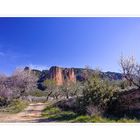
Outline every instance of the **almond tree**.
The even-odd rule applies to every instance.
[[[126,58],[126,57],[121,56],[120,63],[122,70],[124,76],[129,83],[130,86],[134,85],[135,86],[139,88],[140,88],[140,65],[137,63],[136,62],[133,56],[129,57]]]
[[[26,71],[21,69],[17,69],[11,77],[7,77],[3,75],[0,75],[0,106],[6,105],[8,102],[15,98],[18,98],[24,95],[26,94],[24,93],[28,93],[32,91],[36,88],[37,83],[37,79],[35,75],[33,74],[31,70]]]
[[[46,95],[47,97],[47,101],[51,95],[52,98],[52,96],[58,98],[59,94],[58,96],[59,91],[58,86],[57,86],[55,81],[54,80],[50,80],[48,79],[46,80],[45,80],[44,84],[46,89],[45,90]]]
[[[13,74],[11,78],[11,85],[16,88],[17,91],[21,93],[28,93],[34,90],[35,88],[36,90],[37,84],[37,80],[38,80],[35,74],[30,70],[17,69]]]
[[[82,95],[83,87],[79,82],[74,83],[72,82],[68,82],[70,83],[66,83],[61,86],[62,97],[63,96],[67,97],[65,98],[68,99],[71,97],[78,97]]]
[[[4,75],[0,75],[0,106],[2,106],[7,105],[9,101],[10,101],[13,96],[14,92],[7,86],[6,82],[8,78]]]

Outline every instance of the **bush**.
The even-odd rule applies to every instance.
[[[43,91],[42,91],[38,89],[36,89],[36,90],[30,93],[27,94],[29,95],[37,97],[40,97],[45,96]]]
[[[118,118],[124,117],[133,118],[138,118],[139,120],[140,116],[140,110],[139,106],[140,96],[140,90],[138,89],[133,89],[129,90],[125,90],[117,94],[117,98],[111,102],[110,102],[108,110],[108,114],[110,114]]]
[[[6,109],[5,107],[5,112],[13,113],[17,113],[23,110],[28,104],[26,101],[20,100],[14,99],[16,100],[11,101],[11,102],[7,107]]]
[[[83,110],[85,110],[83,106],[82,107],[83,104],[81,102],[81,98],[80,97],[78,98],[74,97],[76,98],[73,98],[67,99],[59,101],[54,105],[60,108],[65,111],[72,111],[76,113],[81,115],[85,114],[85,111]]]
[[[101,113],[106,111],[105,110],[109,107],[108,106],[109,102],[115,98],[115,94],[117,93],[118,88],[113,84],[107,80],[104,80],[100,78],[99,74],[95,74],[93,77],[87,80],[85,87],[83,91],[83,99],[81,103],[83,103],[82,108],[84,107],[86,110],[87,106],[88,106],[92,105],[96,107]]]
[[[89,105],[88,107],[87,105],[86,111],[89,116],[101,115],[101,112],[98,107],[93,105]]]

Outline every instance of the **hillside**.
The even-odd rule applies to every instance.
[[[84,81],[91,75],[96,71],[92,69],[87,69],[89,70],[82,68],[64,68],[56,66],[52,66],[49,70],[43,70],[41,71],[36,69],[32,69],[33,72],[37,75],[39,79],[38,82],[40,88],[42,84],[46,79],[51,79],[55,80],[57,85],[64,85],[62,84],[66,81],[70,81],[73,82],[80,81],[80,82]],[[100,72],[100,74],[102,78],[106,78],[110,80],[121,80],[123,76],[121,73],[111,72]],[[29,68],[30,67],[25,67],[25,70],[28,70]]]

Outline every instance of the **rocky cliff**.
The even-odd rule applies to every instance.
[[[51,67],[49,71],[50,77],[50,79],[53,79],[56,83],[58,85],[63,85],[64,81],[63,74],[63,70],[61,68],[54,66],[55,67]]]
[[[67,68],[63,69],[63,77],[64,81],[68,82],[72,82],[75,83],[76,81],[76,76],[73,68]]]
[[[32,70],[39,78],[38,82],[39,84],[43,83],[46,79],[51,79],[55,80],[56,84],[58,85],[62,85],[67,82],[73,82],[75,83],[77,81],[85,81],[88,77],[88,75],[92,75],[94,72],[95,71],[91,69],[87,71],[86,69],[80,68],[64,68],[56,66],[51,67],[49,70],[38,71],[40,70]],[[102,72],[100,73],[101,77],[106,78],[108,78],[110,80],[121,80],[123,77],[121,73],[109,72]],[[28,67],[25,68],[25,69],[26,70]]]
[[[70,68],[61,68],[56,66],[52,66],[54,67],[51,67],[49,71],[50,79],[53,79],[56,83],[58,85],[62,85],[66,82],[74,82],[75,84],[76,80],[76,77],[74,71],[74,69]]]

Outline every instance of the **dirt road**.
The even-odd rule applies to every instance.
[[[18,123],[23,122],[28,122],[26,123],[31,122],[39,122],[37,121],[41,119],[41,115],[42,111],[46,106],[46,104],[44,103],[32,103],[34,104],[29,104],[29,105],[24,111],[17,114],[0,114],[0,122],[10,122],[8,123],[12,122],[10,123],[15,122],[20,122]]]

